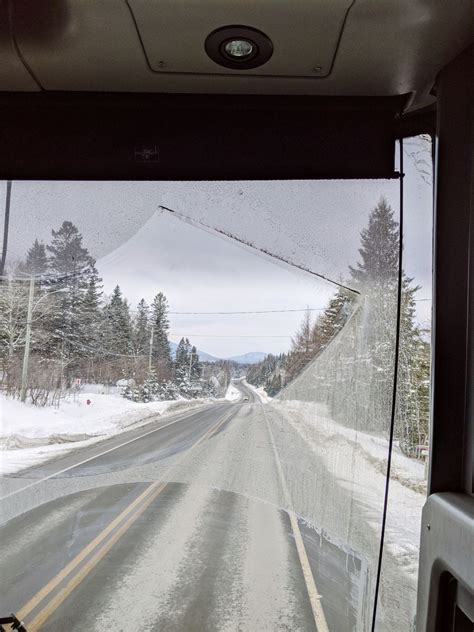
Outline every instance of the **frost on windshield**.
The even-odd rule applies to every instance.
[[[0,441],[3,530],[0,536],[13,542],[4,552],[5,577],[16,576],[16,583],[0,580],[1,608],[19,613],[37,629],[46,622],[59,631],[65,618],[90,629],[120,627],[126,619],[145,629],[191,630],[198,612],[203,629],[367,631],[372,615],[384,499],[393,389],[398,284],[399,219],[398,182],[347,182],[162,183],[123,184],[13,183],[11,234],[8,261],[0,289],[1,393],[2,415]],[[397,508],[388,519],[377,630],[409,629],[413,619],[420,513],[425,491],[422,451],[427,441],[429,346],[419,320],[418,279],[403,273],[399,383],[391,489]],[[47,600],[35,611],[30,600],[44,589],[38,576],[34,587],[24,572],[32,555],[48,583],[63,575],[63,566],[104,534],[111,533],[84,568],[71,569],[71,587],[81,576],[82,588],[56,598],[54,615]],[[29,536],[31,520],[37,526],[35,539]],[[81,212],[80,196],[90,207]],[[51,207],[39,220],[35,213]],[[36,220],[26,224],[29,211]]]

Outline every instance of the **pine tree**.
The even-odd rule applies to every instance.
[[[175,365],[175,381],[180,393],[184,396],[188,396],[190,393],[191,384],[190,373],[191,346],[188,339],[181,338],[176,350]]]
[[[385,199],[381,199],[370,215],[368,227],[361,232],[360,260],[356,268],[350,267],[352,278],[364,295],[366,358],[361,359],[364,366],[365,380],[370,392],[371,418],[373,422],[387,431],[390,417],[397,311],[399,251],[399,226],[395,220],[393,211]],[[396,424],[395,431],[401,447],[408,454],[413,454],[416,444],[420,442],[427,424],[427,412],[420,404],[419,398],[425,397],[422,384],[426,384],[426,370],[419,368],[423,363],[419,356],[426,352],[416,322],[415,295],[419,288],[412,285],[412,279],[402,272],[400,327],[400,341]]]
[[[273,376],[267,385],[266,384],[265,390],[270,397],[273,397],[278,394],[281,389],[282,385],[281,375],[279,373],[273,375]]]
[[[149,308],[145,300],[141,299],[137,307],[137,312],[133,329],[133,341],[134,351],[137,356],[141,356],[148,357],[150,339],[149,316]]]
[[[246,378],[248,382],[258,387],[263,386],[268,395],[275,396],[281,389],[283,385],[285,371],[286,373],[285,365],[288,359],[287,354],[281,354],[277,356],[269,354],[264,360],[249,367]]]
[[[162,291],[155,296],[151,308],[150,326],[153,330],[153,344],[151,353],[154,366],[155,366],[159,379],[169,379],[171,371],[171,352],[168,337],[169,326],[168,311],[168,302]]]
[[[82,350],[88,361],[88,366],[85,368],[87,381],[95,381],[94,368],[94,361],[100,357],[100,348],[103,337],[103,326],[102,315],[100,307],[101,291],[99,280],[96,275],[92,274],[89,279],[87,289],[84,296],[82,304],[80,324],[80,341]]]
[[[48,260],[44,244],[35,239],[33,244],[27,252],[25,260],[20,266],[20,271],[38,276],[43,275],[48,271]]]
[[[198,383],[201,378],[202,374],[202,365],[196,347],[192,346],[191,350],[190,367],[190,378],[192,383]]]
[[[108,351],[125,356],[132,355],[133,350],[132,343],[132,326],[128,303],[123,297],[119,286],[117,285],[114,289],[112,296],[110,300],[104,309],[104,323],[105,327],[103,341],[104,348]]]
[[[50,271],[55,277],[47,283],[50,293],[54,292],[57,308],[48,323],[50,334],[50,352],[61,357],[63,363],[68,365],[70,369],[77,368],[80,357],[88,354],[81,343],[81,338],[84,332],[84,303],[86,295],[91,292],[91,284],[95,284],[95,291],[98,291],[99,280],[94,260],[82,243],[82,236],[76,226],[71,221],[64,221],[57,231],[53,230],[51,244],[45,247],[50,255],[48,262]]]
[[[356,268],[349,266],[351,277],[362,290],[373,289],[375,285],[386,287],[396,283],[398,274],[399,250],[399,233],[398,224],[394,218],[394,212],[385,198],[381,197],[377,205],[370,214],[368,227],[361,231],[361,245],[359,252],[362,261],[358,262]]]

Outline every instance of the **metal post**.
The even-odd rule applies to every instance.
[[[30,278],[27,315],[25,341],[25,345],[23,361],[21,385],[20,398],[21,402],[25,402],[26,398],[28,378],[28,370],[30,349],[31,329],[35,283],[35,279],[33,275]]]
[[[188,374],[188,378],[190,382],[191,380],[191,376],[192,362],[192,358],[194,354],[191,352],[190,351],[189,365]]]
[[[3,242],[2,253],[0,263],[0,277],[3,277],[6,259],[8,242],[10,207],[11,195],[12,181],[8,180],[7,182],[6,199],[4,221],[4,227]]]

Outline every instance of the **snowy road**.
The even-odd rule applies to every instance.
[[[245,385],[237,384],[249,401],[219,404],[174,416],[156,426],[137,429],[1,481],[1,541],[0,615],[14,611],[25,621],[28,631],[100,630],[293,631],[343,632],[356,629],[364,617],[362,593],[366,582],[364,562],[305,523],[291,508],[315,502],[298,467],[314,461],[314,456],[291,427],[273,418]],[[297,463],[287,461],[298,450]]]

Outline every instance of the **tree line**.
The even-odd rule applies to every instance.
[[[50,243],[46,245],[36,240],[28,250],[23,261],[12,269],[0,285],[0,354],[1,386],[10,396],[19,396],[25,383],[25,349],[28,340],[27,389],[29,401],[41,405],[54,403],[70,389],[85,383],[110,384],[123,383],[125,396],[135,401],[146,401],[221,394],[230,377],[230,367],[225,363],[201,363],[196,347],[183,337],[173,358],[169,337],[169,302],[163,292],[157,292],[150,304],[141,299],[134,312],[118,284],[109,297],[105,296],[94,258],[90,254],[77,227],[71,221],[64,221],[58,230],[52,230]]]
[[[330,300],[324,311],[313,322],[310,311],[306,313],[292,341],[291,350],[279,356],[269,356],[262,362],[250,368],[247,375],[248,382],[263,387],[273,397],[286,387],[282,396],[311,399],[327,404],[330,414],[338,421],[352,427],[385,432],[389,431],[394,362],[398,285],[399,243],[399,226],[387,201],[383,197],[369,216],[368,226],[362,230],[358,261],[355,266],[350,266],[347,284],[360,292],[360,297],[341,288]],[[427,334],[416,323],[416,294],[419,289],[403,271],[401,293],[399,360],[395,433],[401,448],[407,455],[416,456],[420,447],[428,442],[429,411],[430,347]]]

